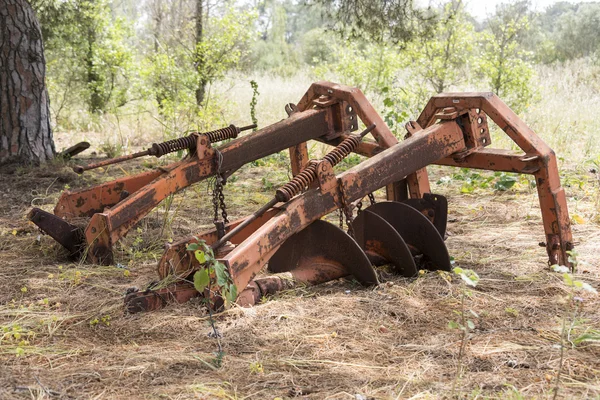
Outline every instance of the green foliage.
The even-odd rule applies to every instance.
[[[97,0],[43,1],[39,0],[32,3],[43,24],[47,21],[43,30],[48,68],[48,78],[52,98],[58,98],[59,107],[54,107],[56,119],[64,107],[84,99],[89,110],[94,113],[105,112],[112,107],[120,107],[129,101],[129,92],[134,86],[136,70],[132,49],[128,41],[133,35],[131,25],[121,18],[112,18],[109,0]],[[60,89],[57,93],[52,93],[52,89]]]
[[[314,66],[321,64],[335,62],[337,53],[335,45],[336,41],[334,37],[332,37],[331,33],[321,28],[316,28],[309,31],[302,37],[302,50],[303,60],[307,65]]]
[[[573,5],[571,9],[563,14],[556,22],[555,20],[556,30],[553,36],[553,40],[555,52],[555,58],[562,61],[598,54],[600,51],[600,43],[597,38],[600,37],[600,3],[596,3]]]
[[[252,98],[250,104],[250,109],[251,119],[253,124],[258,125],[258,120],[256,116],[256,105],[257,107],[259,93],[258,88],[258,84],[256,81],[252,80],[250,82],[253,92]],[[257,131],[257,127],[252,130]]]
[[[292,46],[286,41],[287,29],[286,31],[288,17],[285,9],[283,5],[276,1],[268,2],[269,6],[265,8],[262,16],[267,18],[268,23],[265,24],[260,40],[256,41],[250,58],[253,69],[261,71],[266,71],[283,76],[290,76],[297,71],[299,62],[298,55]]]
[[[383,96],[383,105],[382,114],[385,122],[398,139],[402,139],[406,134],[405,124],[408,122],[411,116],[418,115],[422,106],[428,99],[431,94],[429,90],[419,86],[414,86],[405,88],[400,86],[394,86],[390,87],[383,87],[380,92]]]
[[[316,4],[320,4],[333,23],[332,27],[344,36],[348,36],[353,40],[361,39],[379,43],[390,42],[395,45],[408,42],[418,34],[426,34],[433,17],[429,9],[418,7],[416,2],[412,0],[380,1],[360,0],[312,0]]]
[[[234,304],[237,297],[237,289],[225,265],[217,260],[211,247],[207,245],[205,241],[196,239],[198,243],[192,243],[187,246],[187,250],[193,252],[195,258],[202,267],[195,273],[193,278],[194,286],[198,292],[203,293],[207,290],[209,294],[208,299],[214,294],[220,295],[223,299],[227,308]]]
[[[451,176],[442,176],[437,182],[437,184],[447,184],[453,181],[453,180],[461,182],[461,193],[469,194],[475,192],[476,189],[488,189],[491,187],[498,191],[505,191],[509,190],[515,186],[515,184],[520,183],[528,186],[535,185],[535,181],[529,181],[526,176],[511,173],[499,172],[495,172],[492,174],[484,174],[477,172],[475,172],[468,168],[462,168]]]
[[[386,44],[372,44],[352,42],[336,43],[336,52],[338,55],[336,62],[328,64],[323,63],[314,68],[315,75],[319,78],[324,78],[332,73],[341,81],[346,85],[357,86],[363,91],[368,92],[370,91],[381,92],[383,88],[388,87],[395,81],[397,75],[403,64],[402,58],[395,48]]]
[[[471,58],[475,36],[473,24],[468,20],[462,0],[453,0],[443,5],[443,11],[440,17],[436,19],[432,29],[430,35],[419,37],[407,45],[405,53],[410,63],[410,72],[421,80],[428,82],[437,93],[443,92],[450,86],[464,82],[468,76],[466,68],[468,60]]]
[[[193,63],[196,67],[197,79],[209,83],[223,77],[225,73],[237,65],[249,52],[249,43],[253,38],[255,34],[251,28],[256,18],[256,13],[249,11],[243,11],[229,6],[222,16],[211,19],[202,41],[196,45]]]
[[[520,1],[515,3],[498,5],[496,14],[488,23],[488,29],[479,35],[480,56],[476,62],[475,68],[479,76],[483,78],[492,90],[517,113],[523,111],[535,97],[531,84],[534,71],[528,59],[532,56],[521,47],[521,37],[529,30],[528,1]]]

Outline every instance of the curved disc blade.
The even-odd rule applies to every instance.
[[[366,286],[378,283],[377,275],[365,253],[347,233],[335,226],[325,221],[317,220],[300,232],[289,238],[277,251],[268,262],[268,271],[274,273],[291,272],[296,279],[312,284],[321,283],[348,275],[352,275],[362,284]]]
[[[393,264],[397,272],[407,277],[411,277],[416,275],[418,271],[410,250],[405,242],[398,232],[384,219],[380,216],[372,212],[365,210],[358,215],[352,223],[357,242],[373,263],[377,264],[377,259],[383,259],[387,263]]]
[[[442,238],[437,230],[433,225],[426,217],[411,206],[397,202],[389,201],[377,203],[369,207],[365,210],[377,214],[387,221],[400,235],[408,245],[417,249],[424,257],[423,267],[431,270],[438,269],[450,271],[451,269],[450,258]]]
[[[401,202],[410,206],[416,209],[428,218],[433,224],[439,232],[441,237],[444,238],[446,230],[447,223],[448,205],[446,197],[438,194],[424,193],[422,198],[408,199],[401,201]]]

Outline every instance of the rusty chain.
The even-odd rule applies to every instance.
[[[225,181],[222,176],[221,171],[221,167],[223,159],[223,156],[221,152],[215,149],[216,153],[216,161],[217,165],[216,169],[215,180],[213,190],[213,199],[212,199],[214,211],[214,217],[213,222],[216,224],[219,220],[219,207],[221,211],[221,216],[224,223],[228,223],[229,222],[227,213],[227,209],[224,196],[223,189]]]
[[[376,202],[375,198],[372,192],[368,194],[368,197],[371,205],[374,205]]]
[[[343,213],[346,219],[346,223],[348,230],[348,234],[353,238],[355,238],[354,230],[352,226],[353,217],[352,212],[346,201],[346,198],[342,180],[338,180],[338,186],[340,194],[340,201],[342,205],[340,209]],[[342,216],[340,213],[340,221],[342,221]]]

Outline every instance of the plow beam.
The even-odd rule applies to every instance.
[[[200,136],[196,148],[196,156],[178,163],[155,179],[130,195],[108,210],[93,215],[85,232],[86,241],[90,247],[88,257],[93,263],[112,264],[112,245],[121,238],[138,222],[163,200],[170,195],[217,173],[215,150],[211,148],[204,137]],[[335,134],[332,125],[330,109],[322,109],[296,113],[286,119],[224,145],[218,149],[222,156],[220,172],[227,175],[249,162],[288,148],[297,143],[306,141],[328,134]]]
[[[390,148],[337,176],[334,175],[328,162],[320,162],[318,169],[320,187],[308,191],[295,197],[287,203],[273,208],[259,220],[254,222],[258,226],[248,227],[231,238],[231,242],[237,245],[232,251],[220,259],[228,268],[234,283],[238,288],[245,288],[254,277],[271,258],[285,241],[317,220],[341,207],[341,197],[337,187],[342,187],[346,203],[363,197],[375,190],[402,179],[419,168],[464,149],[465,145],[462,130],[456,122],[449,121],[437,124]],[[182,255],[186,262],[174,263],[180,265],[183,270],[174,272],[190,272],[200,267],[186,252],[187,242],[181,242],[176,245],[171,246],[159,263],[159,271],[170,271],[175,265],[164,265],[176,254]],[[246,237],[243,241],[238,235]]]

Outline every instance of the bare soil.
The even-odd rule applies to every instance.
[[[362,288],[354,282],[343,280],[282,293],[251,309],[234,308],[215,317],[225,354],[218,368],[215,353],[217,345],[203,306],[195,301],[148,314],[124,315],[122,301],[127,287],[142,287],[156,278],[155,266],[165,241],[199,231],[212,220],[211,200],[205,182],[176,196],[168,209],[163,204],[150,214],[117,247],[117,266],[102,267],[67,261],[64,252],[25,218],[33,205],[50,211],[64,187],[74,189],[143,169],[141,162],[78,176],[62,164],[37,168],[1,167],[0,172],[0,357],[0,398],[255,399],[294,398],[319,399],[489,398],[552,398],[560,359],[560,335],[565,313],[565,296],[570,292],[561,275],[551,271],[539,242],[544,240],[536,191],[522,183],[505,192],[477,188],[473,193],[461,193],[461,182],[435,185],[436,178],[453,173],[448,169],[430,168],[435,191],[448,197],[450,206],[447,246],[457,265],[475,270],[482,279],[466,296],[464,306],[475,326],[466,339],[464,356],[459,360],[462,332],[448,327],[449,321],[459,321],[463,286],[459,277],[431,272],[411,280],[387,274],[387,282],[375,288]],[[582,291],[576,315],[567,314],[567,332],[558,398],[600,398],[600,302],[597,296]],[[581,182],[567,188],[579,263],[577,277],[600,290],[600,234],[597,177],[586,171],[564,170],[563,182]],[[225,189],[231,217],[242,216],[256,209],[272,196],[275,186],[286,179],[287,170],[277,163],[263,166],[245,166]],[[592,339],[580,340],[585,332]]]

